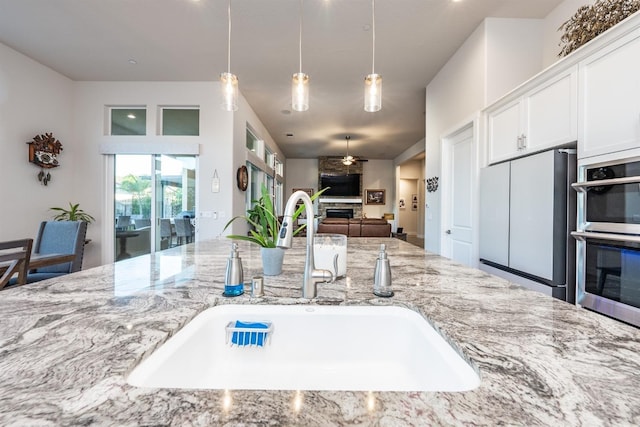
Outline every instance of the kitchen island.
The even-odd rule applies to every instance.
[[[191,244],[54,279],[0,292],[0,425],[263,425],[296,425],[313,426],[344,425],[639,425],[640,417],[640,330],[457,264],[394,238],[349,238],[347,277],[318,287],[318,297],[312,300],[301,299],[305,241],[296,237],[293,249],[286,252],[283,275],[265,278],[265,297],[251,298],[248,292],[237,298],[222,298],[225,265],[232,244],[227,238]],[[126,383],[126,376],[134,367],[196,315],[214,304],[239,304],[399,305],[420,312],[478,371],[482,382],[476,390],[456,393],[414,392],[197,390],[137,388]],[[379,243],[386,243],[393,272],[394,297],[386,299],[372,295],[373,271]],[[261,272],[260,251],[256,246],[239,243],[246,281]]]

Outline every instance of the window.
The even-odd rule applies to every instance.
[[[146,135],[146,108],[130,108],[112,107],[110,110],[110,135],[125,135],[129,136],[136,135]]]
[[[259,140],[247,126],[246,135],[246,145],[248,150],[253,152],[257,154],[259,150]]]
[[[275,156],[269,148],[265,146],[264,160],[268,167],[273,169],[274,167]]]
[[[167,136],[199,136],[199,109],[195,108],[170,108],[162,107],[161,112],[162,130],[161,134]]]

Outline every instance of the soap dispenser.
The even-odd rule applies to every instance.
[[[387,256],[386,247],[385,243],[380,245],[380,251],[376,263],[374,273],[374,288],[373,292],[376,296],[383,297],[392,297],[394,294],[392,287],[391,270],[389,260]]]
[[[244,294],[243,269],[241,259],[238,254],[238,247],[237,243],[233,243],[231,253],[227,263],[225,277],[225,283],[223,295],[229,297],[238,296]]]

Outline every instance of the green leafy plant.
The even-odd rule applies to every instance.
[[[49,209],[53,211],[58,212],[53,218],[54,220],[59,221],[84,221],[88,223],[95,221],[95,218],[90,215],[83,210],[79,208],[79,204],[75,204],[69,203],[69,209],[58,207],[53,207]]]
[[[247,211],[247,215],[236,216],[229,221],[225,226],[224,231],[237,219],[244,219],[252,228],[249,232],[249,236],[241,235],[228,235],[227,238],[252,242],[262,247],[275,249],[280,225],[278,220],[273,201],[265,185],[261,185],[261,196],[259,200],[252,200],[253,207]],[[293,221],[295,221],[305,208],[302,204],[295,212],[293,216]],[[318,198],[328,187],[310,196],[312,201]],[[294,231],[294,236],[303,230],[307,225],[303,224]]]

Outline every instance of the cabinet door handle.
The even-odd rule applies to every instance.
[[[526,144],[527,139],[526,135],[523,134],[521,137],[522,145],[522,149],[525,149],[527,146],[527,142]]]
[[[449,235],[451,234],[451,230],[449,229],[450,230],[446,230],[445,233]]]
[[[523,137],[519,136],[517,138],[517,150],[521,150],[522,148],[522,138]]]

